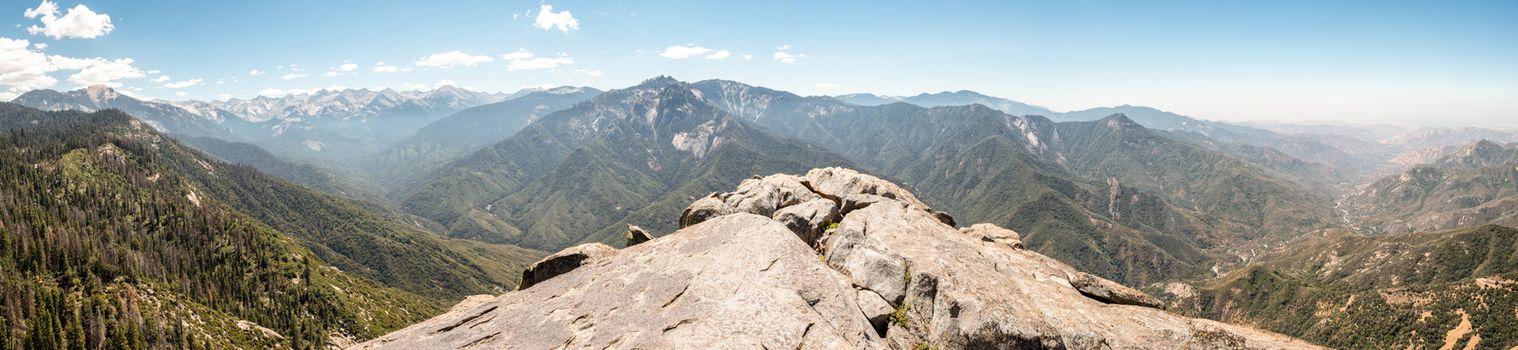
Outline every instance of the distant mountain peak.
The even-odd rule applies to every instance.
[[[1142,129],[1143,127],[1129,118],[1123,113],[1117,113],[1099,120],[1101,124],[1113,129],[1123,130],[1130,129]]]
[[[89,97],[91,101],[98,102],[108,101],[116,98],[121,95],[113,89],[104,85],[90,85],[84,89],[85,93]]]
[[[1495,166],[1509,161],[1518,155],[1518,149],[1510,149],[1504,145],[1485,139],[1480,139],[1461,146],[1457,151],[1452,153],[1439,163],[1447,165],[1454,164],[1463,164],[1479,166]]]
[[[641,82],[638,86],[665,86],[669,85],[682,83],[682,82],[670,76],[666,75],[660,75],[655,77],[647,79]]]
[[[1479,139],[1479,140],[1472,142],[1464,147],[1465,149],[1470,151],[1493,150],[1498,150],[1503,149],[1502,145],[1487,139]]]

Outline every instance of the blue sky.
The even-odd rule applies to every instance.
[[[332,87],[418,89],[445,83],[490,91],[512,91],[531,86],[576,84],[615,89],[661,74],[689,81],[713,78],[730,79],[809,95],[866,92],[897,95],[966,89],[1063,110],[1125,104],[1146,105],[1211,120],[1304,120],[1518,128],[1518,2],[1512,1],[1034,1],[851,2],[620,1],[148,1],[58,0],[49,25],[42,0],[6,0],[0,12],[14,24],[0,29],[0,98],[37,87],[72,90],[83,84],[107,83],[141,97],[166,99],[246,97]]]

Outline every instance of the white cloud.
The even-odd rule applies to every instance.
[[[163,75],[156,78],[150,80],[150,82],[157,83],[162,83],[167,82],[172,79],[170,78],[172,77],[165,75]],[[152,74],[150,70],[149,74]]]
[[[256,69],[252,69],[254,70],[250,70],[248,74],[251,76],[260,76],[265,74],[267,73]]]
[[[509,61],[507,71],[549,69],[574,63],[573,58],[566,54],[561,54],[557,57],[538,57],[534,54],[525,50],[518,51],[502,55],[501,56],[504,60]]]
[[[22,39],[12,39],[0,37],[0,84],[8,87],[9,94],[13,95],[36,89],[52,87],[58,81],[48,74],[57,69],[43,53],[28,49],[29,41]]]
[[[176,98],[177,97],[185,97],[189,95],[185,92],[183,91],[179,91],[175,93]]]
[[[153,75],[159,74],[162,72],[158,70],[149,70],[145,72],[148,73],[146,74]]]
[[[292,74],[287,74],[282,76],[281,79],[286,80],[291,80],[305,77],[309,76],[307,74],[297,73],[290,73]]]
[[[134,60],[130,58],[107,60],[99,58],[94,58],[91,65],[82,68],[79,72],[69,76],[69,81],[81,86],[102,85],[119,88],[120,84],[114,81],[118,80],[144,77],[145,73],[132,66]]]
[[[77,5],[61,17],[58,16],[58,5],[51,1],[45,0],[34,9],[27,9],[24,13],[25,17],[31,19],[39,18],[43,26],[31,25],[26,30],[33,35],[42,34],[56,39],[67,38],[95,38],[111,32],[114,28],[110,16],[102,13],[96,13],[83,4]]]
[[[453,86],[457,84],[454,81],[445,79],[439,81],[434,84],[435,87],[449,86]]]
[[[372,71],[376,72],[385,73],[391,73],[399,71],[396,66],[390,66],[381,61],[376,63],[372,68]]]
[[[744,54],[743,57],[744,60],[751,60],[753,57],[753,55],[751,54]]]
[[[50,56],[29,48],[32,44],[27,40],[0,37],[0,85],[6,88],[0,97],[13,96],[30,90],[54,87],[59,80],[50,75],[58,71],[78,71],[68,77],[69,81],[80,86],[101,85],[116,87],[122,86],[116,80],[145,77],[144,72],[132,66],[134,60],[127,58],[110,60],[103,58],[76,58],[56,55]]]
[[[682,59],[705,54],[713,50],[698,46],[691,46],[677,45],[669,47],[659,54],[660,56],[673,59]]]
[[[601,70],[587,69],[575,69],[571,72],[578,75],[585,75],[593,77],[599,77],[603,75],[603,73]]]
[[[420,59],[415,63],[417,66],[428,67],[437,67],[447,69],[456,66],[473,66],[482,63],[494,61],[491,57],[482,55],[477,56],[468,54],[458,51],[450,51],[431,55]]]
[[[329,77],[335,77],[340,76],[346,74],[351,74],[358,68],[358,64],[349,63],[345,63],[338,66],[329,68],[327,72],[324,73],[324,76]]]
[[[553,7],[548,4],[542,4],[534,22],[534,26],[546,30],[556,27],[563,32],[579,29],[579,21],[571,15],[568,9],[560,12],[553,12]]]
[[[807,54],[794,54],[787,51],[793,46],[790,45],[785,45],[777,47],[777,51],[772,55],[775,60],[785,64],[792,64],[803,58],[807,58]]]
[[[501,57],[505,60],[510,61],[529,59],[535,56],[533,53],[529,52],[524,49],[518,51],[502,55]]]
[[[38,7],[26,9],[24,13],[25,18],[34,19],[39,16],[56,15],[58,7],[54,2],[44,0]]]
[[[42,50],[47,48],[48,44],[39,42],[34,44],[33,43],[33,47],[38,50]]]
[[[172,89],[179,89],[193,86],[201,84],[204,81],[201,79],[191,79],[182,81],[167,83],[169,84],[164,84],[164,87]]]
[[[719,60],[724,59],[731,56],[731,52],[726,50],[722,50],[714,53],[703,58],[710,60]]]

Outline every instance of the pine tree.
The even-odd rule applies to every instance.
[[[113,322],[110,328],[109,335],[110,340],[108,349],[115,350],[131,350],[132,348],[125,327],[121,324],[122,321],[118,320]]]
[[[4,333],[0,333],[0,350],[9,350],[10,346],[10,342],[11,332],[7,318],[3,315],[0,315],[0,329],[4,329]]]
[[[127,320],[130,333],[131,349],[146,349],[147,345],[140,327],[134,322]]]
[[[80,317],[76,317],[74,313],[68,310],[65,315],[69,316],[66,330],[68,338],[68,349],[73,350],[82,350],[86,349],[85,333],[81,323]]]

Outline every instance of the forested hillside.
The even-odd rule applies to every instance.
[[[10,104],[0,104],[0,223],[0,316],[7,327],[2,348],[318,348],[333,343],[365,339],[428,317],[463,295],[503,290],[513,285],[521,264],[534,259],[541,253],[474,242],[444,240],[422,230],[409,229],[365,206],[286,183],[243,166],[231,166],[205,158],[116,109],[97,112],[45,112]]]
[[[1339,231],[1306,236],[1264,255],[1250,265],[1193,289],[1174,285],[1167,289],[1173,311],[1235,323],[1251,324],[1329,346],[1343,348],[1508,349],[1518,345],[1518,255],[1518,230],[1501,226],[1487,225],[1449,231],[1410,233],[1371,236]]]

